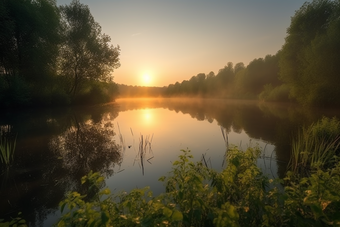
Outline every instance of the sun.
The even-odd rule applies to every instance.
[[[144,75],[143,73],[142,81],[143,85],[146,85],[144,86],[149,85],[150,85],[152,80],[150,74],[146,73]]]

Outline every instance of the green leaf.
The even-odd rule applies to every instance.
[[[61,212],[62,214],[65,207],[66,203],[64,201],[61,206]]]
[[[105,213],[107,212],[103,212],[102,211],[101,216],[102,223],[106,224],[108,222],[109,218],[109,216]]]
[[[183,215],[180,211],[176,210],[175,209],[171,217],[173,221],[179,221],[183,220]]]
[[[178,196],[181,201],[183,198],[183,191],[179,191]]]
[[[172,212],[169,208],[165,207],[163,209],[163,214],[168,218],[170,218],[172,214]]]

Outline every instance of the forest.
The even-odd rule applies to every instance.
[[[123,85],[117,85],[113,80],[112,72],[120,66],[120,47],[110,44],[110,37],[102,33],[100,25],[94,20],[89,8],[78,0],[73,0],[69,5],[59,6],[52,0],[24,0],[10,1],[0,1],[0,101],[3,107],[46,106],[99,103],[113,101],[115,97],[133,97],[148,96],[167,97],[182,96],[210,98],[256,99],[274,102],[294,102],[304,106],[333,107],[340,106],[340,89],[338,89],[340,68],[338,61],[340,57],[340,5],[337,1],[325,0],[316,0],[304,3],[291,19],[283,46],[276,54],[254,59],[247,65],[241,62],[234,64],[229,62],[217,72],[199,73],[189,79],[162,87],[147,87]]]
[[[74,0],[68,5],[57,7],[55,0],[19,0],[13,1],[5,0],[0,2],[0,101],[3,107],[50,106],[76,104],[87,104],[111,101],[117,92],[117,86],[112,80],[111,72],[120,66],[119,59],[120,47],[111,45],[109,36],[102,33],[101,27],[94,19],[88,6],[81,4],[79,0]]]

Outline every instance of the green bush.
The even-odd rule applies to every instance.
[[[166,193],[156,197],[152,197],[152,192],[147,188],[134,190],[129,193],[123,193],[117,196],[111,195],[101,201],[101,196],[109,194],[109,190],[105,189],[99,192],[95,200],[85,203],[85,196],[75,192],[69,193],[66,199],[61,202],[61,212],[67,207],[67,211],[58,223],[58,226],[82,226],[87,225],[100,226],[104,225],[123,226],[239,226],[247,223],[256,226],[264,222],[265,202],[272,201],[266,188],[269,184],[269,180],[263,175],[256,165],[256,161],[260,153],[258,149],[250,148],[244,152],[234,149],[228,151],[227,167],[221,174],[205,167],[201,162],[193,163],[190,151],[183,151],[178,160],[173,163],[173,169],[168,177],[161,177],[160,180],[165,182],[166,188]],[[92,179],[95,184],[102,182],[103,178],[98,175],[91,173],[82,180],[83,184],[86,179]],[[269,224],[274,219],[269,219],[267,214],[266,219]]]
[[[86,89],[85,89],[74,97],[74,103],[81,105],[93,104],[110,102],[114,100],[114,99],[118,93],[118,89],[116,84],[112,82],[107,83],[105,82],[100,82],[88,81],[86,85]]]
[[[165,182],[166,193],[154,197],[149,188],[135,189],[128,193],[124,192],[117,195],[111,195],[109,189],[102,189],[104,178],[97,173],[90,173],[82,179],[82,183],[89,183],[89,195],[91,191],[96,191],[95,195],[91,197],[74,192],[69,193],[66,199],[60,203],[61,211],[63,215],[56,226],[308,226],[340,226],[340,165],[339,161],[333,168],[324,171],[318,167],[312,169],[309,177],[299,178],[292,172],[288,172],[284,182],[286,186],[282,189],[276,182],[265,177],[256,165],[256,161],[259,157],[261,151],[257,148],[250,148],[243,152],[235,148],[227,151],[227,166],[221,173],[208,168],[200,162],[194,164],[189,151],[185,150],[173,164],[173,168],[168,177],[161,177],[160,180]]]
[[[259,94],[259,99],[265,101],[273,101],[286,102],[290,101],[289,96],[289,94],[290,90],[288,85],[284,84],[280,85],[281,86],[274,87],[270,84],[265,84],[264,87],[263,91]]]

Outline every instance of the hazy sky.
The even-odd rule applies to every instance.
[[[215,74],[229,62],[237,63],[242,62],[246,65],[255,58],[264,57],[268,54],[274,54],[283,46],[287,28],[290,24],[290,19],[305,1],[299,0],[169,0],[79,0],[84,4],[88,5],[94,18],[102,26],[102,32],[109,35],[113,45],[119,45],[121,49],[120,61],[122,66],[113,72],[115,82],[128,85],[155,86],[166,86],[177,81],[187,80],[199,73],[215,72]],[[69,4],[72,0],[56,0],[59,5]],[[145,75],[149,75],[149,82],[145,80]]]

